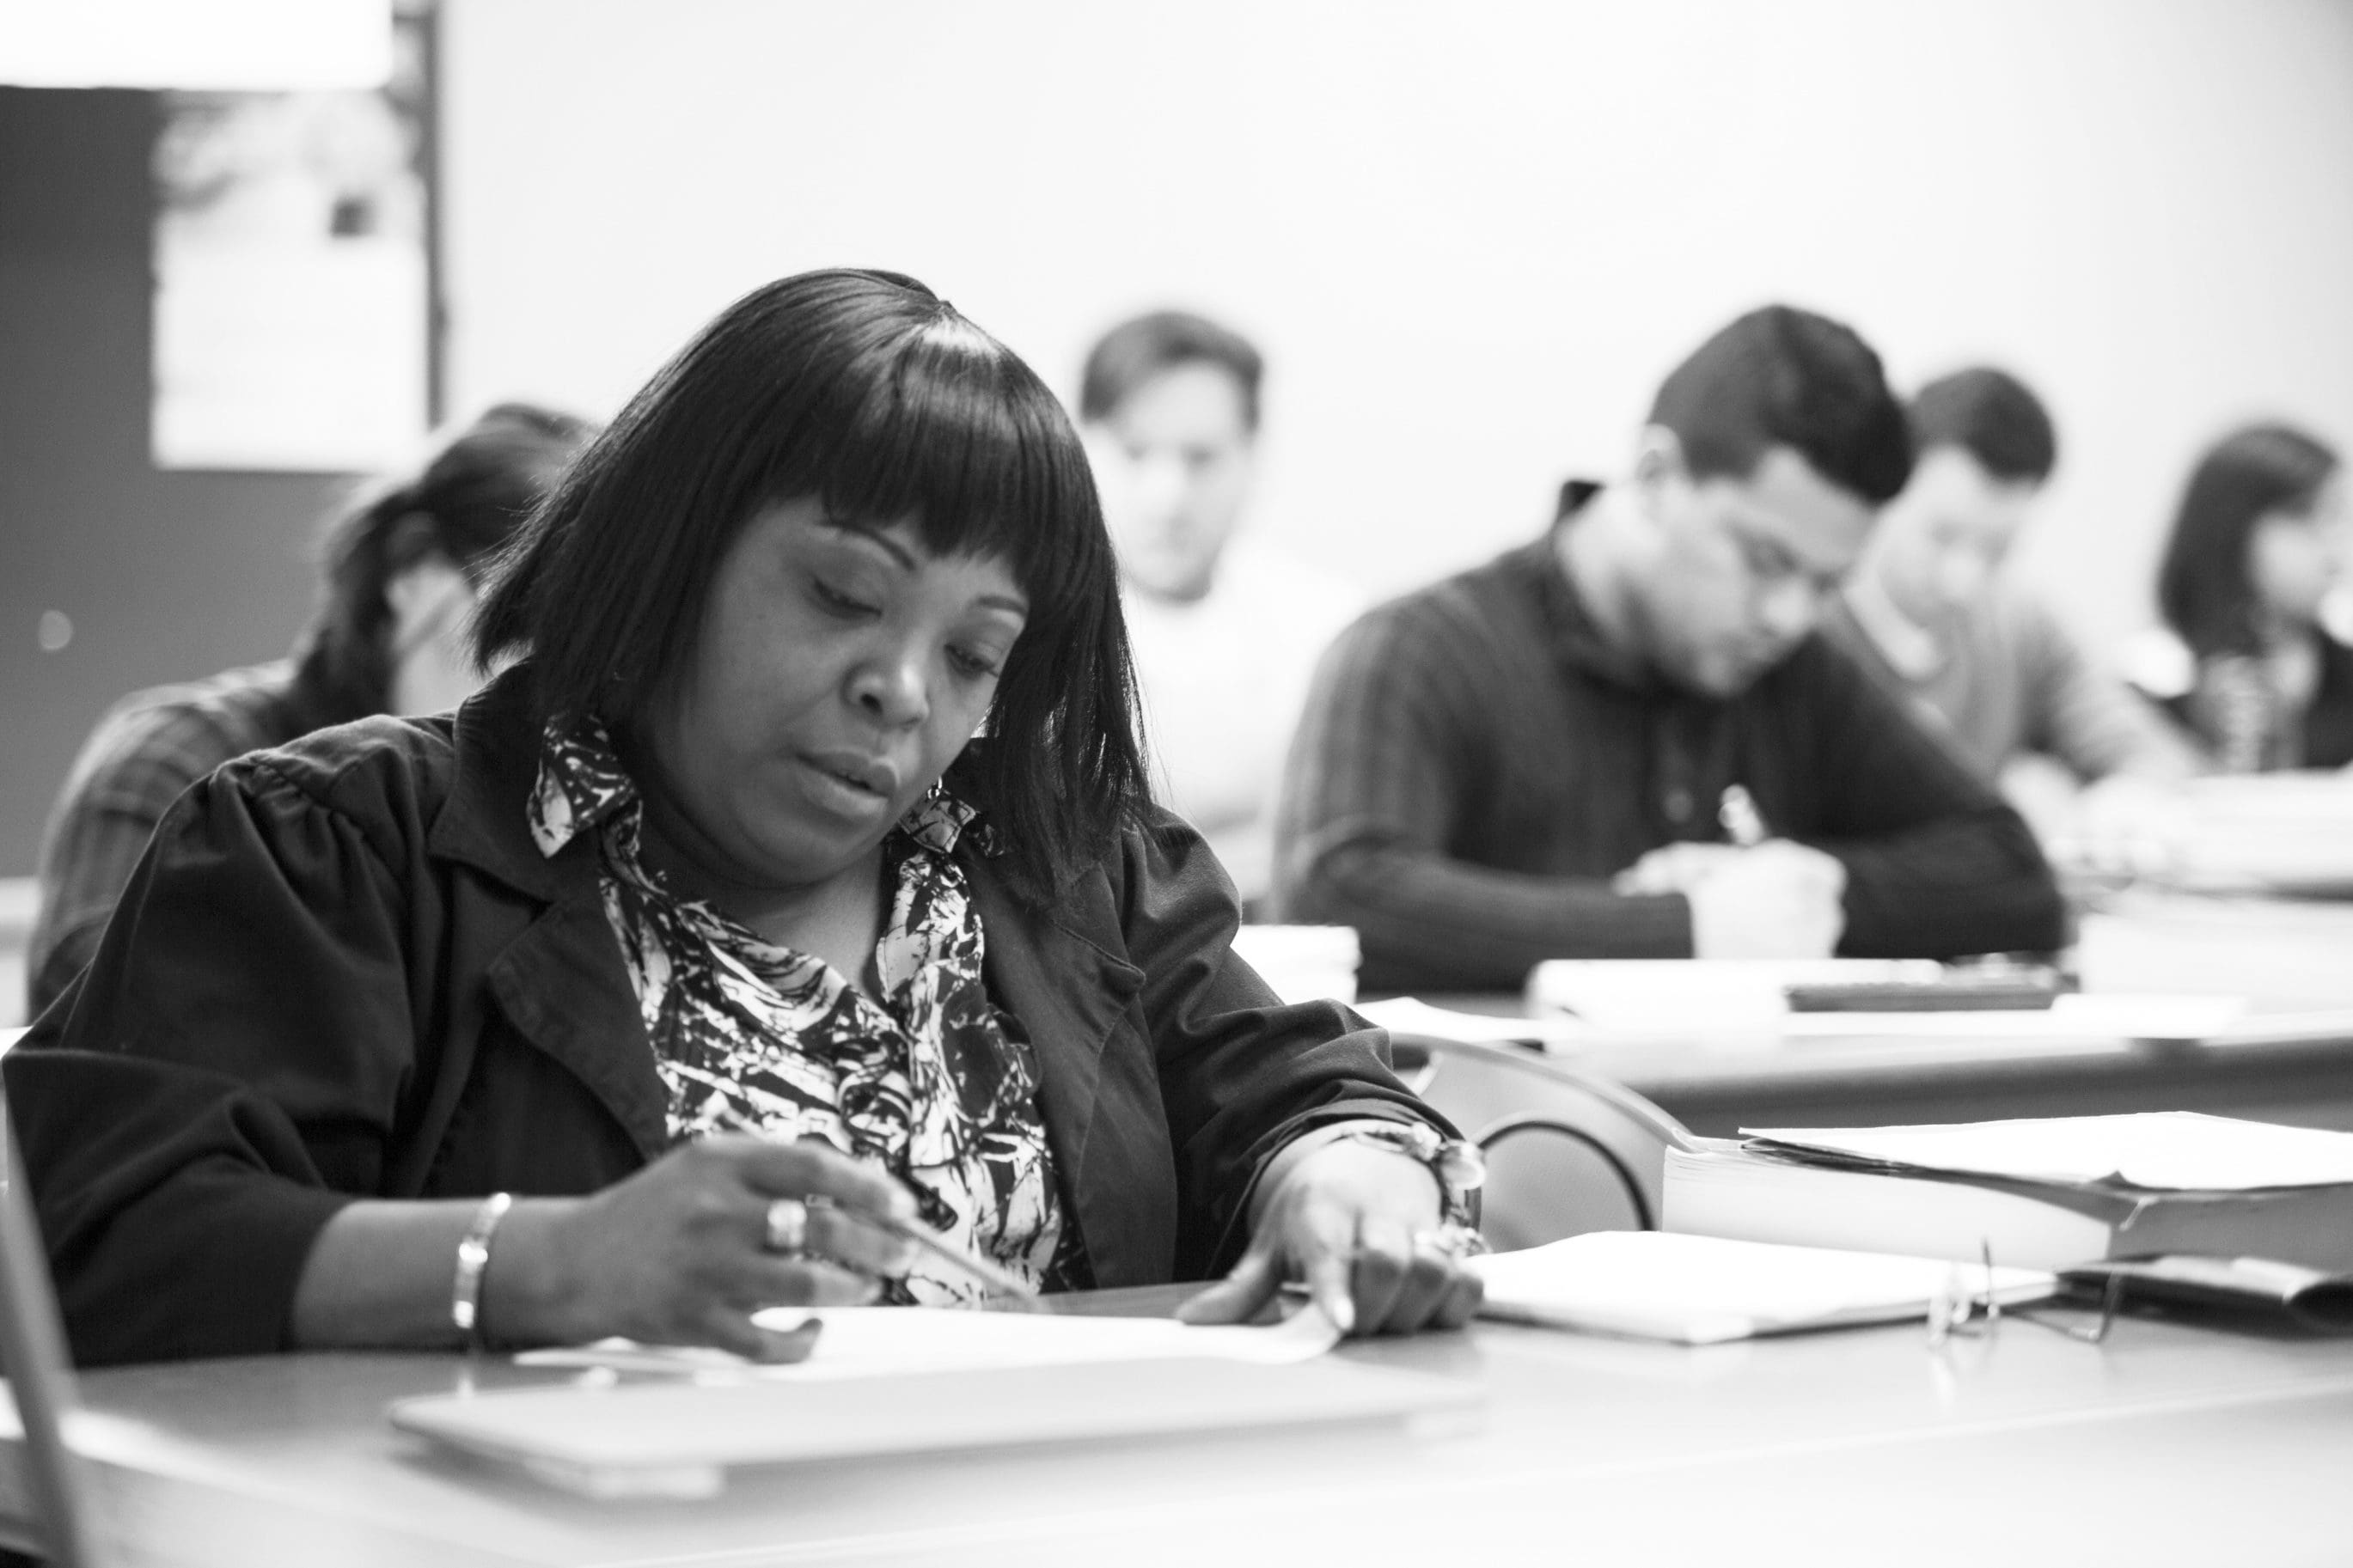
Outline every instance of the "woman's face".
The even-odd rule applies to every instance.
[[[722,561],[713,581],[697,649],[673,699],[659,704],[644,728],[663,797],[650,822],[673,858],[683,857],[701,879],[753,889],[808,889],[857,867],[958,754],[982,722],[1003,667],[1024,626],[1029,603],[999,558],[931,555],[909,519],[881,526],[834,521],[815,497],[770,506],[751,519]]]
[[[2348,546],[2345,488],[2341,473],[2325,482],[2306,512],[2269,512],[2257,521],[2249,539],[2248,574],[2259,601],[2270,617],[2295,627],[2314,624],[2323,604],[2344,571]]]

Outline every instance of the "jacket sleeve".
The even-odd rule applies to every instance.
[[[1948,958],[1986,952],[2054,951],[2068,941],[2065,910],[2054,878],[2023,820],[1846,657],[1818,639],[1802,651],[1810,704],[1820,716],[1813,768],[1819,778],[1834,781],[1819,830],[1802,836],[1842,862],[1847,874],[1841,955]]]
[[[1129,834],[1115,888],[1129,959],[1144,975],[1138,999],[1149,1030],[1181,1189],[1178,1277],[1199,1277],[1229,1268],[1248,1243],[1247,1215],[1251,1191],[1268,1162],[1294,1137],[1334,1122],[1362,1120],[1419,1121],[1453,1136],[1452,1128],[1402,1085],[1388,1067],[1388,1036],[1335,1002],[1285,1005],[1230,947],[1240,917],[1233,888],[1197,833],[1171,816]]]
[[[165,817],[107,929],[91,965],[5,1061],[7,1088],[76,1358],[84,1363],[277,1352],[286,1347],[292,1293],[317,1232],[345,1201],[377,1190],[384,1149],[410,1072],[411,1003],[405,943],[406,891],[382,839],[259,758],[230,764],[193,787]]]
[[[1326,653],[1293,746],[1278,816],[1275,876],[1283,917],[1349,925],[1360,931],[1368,982],[1382,988],[1517,989],[1536,963],[1556,957],[1689,957],[1692,940],[1689,904],[1682,895],[1620,895],[1602,879],[1532,874],[1475,864],[1451,852],[1460,826],[1500,766],[1482,727],[1496,695],[1452,657],[1451,627],[1389,610],[1360,620]]]

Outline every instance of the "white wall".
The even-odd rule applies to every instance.
[[[1640,4],[1204,0],[1151,6],[1104,0],[448,0],[445,65],[451,367],[458,406],[531,394],[607,413],[715,309],[756,282],[812,265],[860,262],[918,273],[1067,390],[1092,334],[1131,310],[1179,302],[1227,317],[1260,340],[1271,363],[1260,527],[1294,545],[1328,550],[1371,589],[1398,589],[1520,540],[1543,521],[1557,478],[1616,465],[1662,371],[1737,309],[1778,297],[1837,313],[1863,330],[1904,384],[1983,357],[2027,375],[2063,422],[2063,468],[2026,563],[2104,641],[2141,622],[2162,521],[2196,445],[2240,416],[2279,412],[2353,446],[2353,6],[2335,0],[1653,0]]]

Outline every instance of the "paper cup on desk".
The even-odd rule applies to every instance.
[[[1356,975],[1361,955],[1357,933],[1352,926],[1244,925],[1238,930],[1232,949],[1261,976],[1285,1004],[1327,999],[1353,1005],[1356,994]]]

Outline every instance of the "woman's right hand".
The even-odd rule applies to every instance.
[[[807,1352],[807,1336],[765,1329],[750,1321],[764,1307],[862,1303],[875,1297],[879,1279],[904,1271],[911,1245],[860,1216],[913,1219],[914,1201],[896,1180],[817,1141],[782,1142],[749,1135],[722,1134],[684,1144],[626,1180],[582,1199],[520,1201],[501,1228],[484,1280],[485,1326],[493,1337],[509,1342],[579,1342],[616,1334],[649,1343],[715,1346],[758,1361],[795,1361]],[[769,1249],[769,1212],[778,1199],[807,1203],[806,1237],[797,1256]]]

